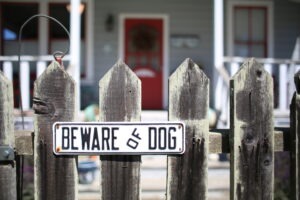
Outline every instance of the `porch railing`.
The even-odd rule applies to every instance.
[[[257,58],[257,61],[262,64],[269,73],[271,73],[274,79],[274,87],[275,97],[274,103],[275,107],[274,112],[276,118],[286,118],[289,114],[289,103],[295,90],[294,85],[294,73],[300,69],[300,60],[265,58]],[[225,127],[229,125],[229,83],[230,79],[238,70],[240,66],[247,58],[239,57],[223,57],[223,66],[217,66],[216,68],[218,72],[217,83],[215,90],[215,107],[220,113],[220,125]],[[30,73],[34,72],[30,66],[34,65],[35,67],[34,73],[35,73],[37,78],[45,69],[49,62],[53,61],[53,55],[47,55],[45,56],[22,56],[19,72],[20,72],[18,77],[20,82],[23,108],[25,110],[30,110]],[[18,60],[18,56],[0,56],[0,63],[2,63],[2,70],[6,77],[13,81],[14,77],[13,75],[14,71],[13,67],[16,67]],[[70,56],[66,55],[63,60],[67,63],[70,59]]]
[[[265,58],[256,58],[257,61],[262,64],[267,71],[273,76],[274,82],[274,113],[275,119],[281,119],[275,122],[278,126],[281,123],[285,123],[284,119],[288,119],[289,115],[289,102],[291,102],[292,96],[295,90],[294,81],[294,75],[300,68],[300,60],[285,59]],[[247,58],[241,57],[223,57],[223,66],[215,66],[218,72],[217,83],[215,90],[215,109],[220,111],[219,126],[224,127],[229,127],[229,85],[230,79],[239,69],[241,65]]]
[[[0,56],[0,63],[2,63],[2,70],[5,75],[9,80],[14,81],[14,75],[13,77],[14,71],[14,67],[15,67],[19,68],[19,74],[17,78],[19,79],[20,83],[20,89],[22,97],[22,104],[24,111],[29,110],[30,110],[30,73],[35,72],[36,76],[37,77],[43,73],[49,63],[50,62],[54,60],[53,56],[51,55],[47,55],[43,56],[21,56],[20,68],[19,66],[17,66],[18,60],[18,56]],[[64,57],[64,61],[69,61],[71,56],[67,55]],[[33,72],[31,66],[34,64],[35,68]]]

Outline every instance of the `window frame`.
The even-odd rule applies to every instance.
[[[235,49],[234,48],[235,41],[234,40],[234,11],[235,7],[262,7],[266,8],[267,15],[266,28],[267,35],[266,38],[267,45],[266,46],[266,57],[273,57],[274,53],[274,42],[273,13],[273,2],[267,1],[229,1],[227,5],[227,42],[228,40],[227,47],[227,55],[231,57],[234,56]]]

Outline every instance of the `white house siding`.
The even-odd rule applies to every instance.
[[[274,41],[274,56],[277,58],[291,58],[296,40],[297,37],[300,36],[300,3],[297,3],[290,1],[274,0]]]
[[[95,40],[95,50],[94,54],[95,60],[95,80],[100,79],[103,75],[118,59],[118,49],[119,20],[119,14],[161,14],[169,16],[169,42],[172,35],[195,35],[200,38],[198,46],[194,48],[185,48],[173,47],[170,41],[169,44],[169,72],[172,73],[185,58],[189,57],[197,63],[203,66],[205,71],[210,78],[212,78],[213,66],[212,67],[213,57],[213,1],[209,0],[154,0],[150,1],[130,0],[95,0]],[[113,31],[109,32],[105,31],[105,19],[110,12],[114,16],[115,24]]]

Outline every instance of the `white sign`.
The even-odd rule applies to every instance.
[[[91,123],[89,122],[84,123],[68,122],[56,122],[53,126],[53,150],[56,155],[68,155],[103,154],[111,154],[115,155],[124,154],[133,154],[137,155],[146,154],[182,154],[185,150],[185,125],[180,122],[152,123],[120,122]]]

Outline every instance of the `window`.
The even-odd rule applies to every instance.
[[[228,56],[253,57],[273,57],[273,2],[267,1],[229,1],[227,11],[228,15],[227,26],[227,52]]]
[[[235,56],[248,57],[267,57],[267,11],[266,7],[257,7],[235,6],[234,9],[234,52]]]
[[[2,34],[2,41],[17,40],[18,36],[19,30],[24,22],[30,17],[38,13],[38,5],[33,3],[3,3],[1,7],[2,7],[1,11],[2,27],[1,26]],[[31,21],[33,22],[28,23],[24,29],[22,34],[22,38],[25,39],[37,39],[38,37],[38,22],[35,20]]]

